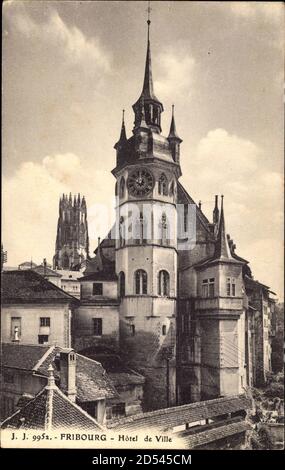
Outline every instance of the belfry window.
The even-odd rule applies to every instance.
[[[163,270],[159,272],[158,281],[158,294],[162,296],[169,296],[170,286],[170,281],[169,274],[167,271]]]
[[[123,176],[120,181],[120,196],[121,198],[124,197],[125,193],[125,179]]]
[[[147,275],[146,271],[140,269],[136,271],[134,276],[135,278],[135,293],[136,295],[147,294]]]
[[[166,177],[165,174],[161,174],[161,175],[158,182],[158,193],[162,195],[168,195],[168,182]]]

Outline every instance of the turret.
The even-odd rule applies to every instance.
[[[174,113],[174,105],[172,105],[172,116],[169,134],[168,139],[172,155],[173,160],[177,163],[179,164],[180,158],[180,144],[182,140],[178,135],[176,128]]]

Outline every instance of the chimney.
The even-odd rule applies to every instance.
[[[74,350],[67,348],[63,348],[60,352],[60,388],[67,396],[71,401],[76,402],[76,354]]]
[[[202,204],[201,199],[199,202],[199,210],[201,210]]]

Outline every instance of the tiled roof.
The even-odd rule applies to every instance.
[[[41,345],[23,345],[16,343],[2,343],[1,348],[1,360],[2,366],[12,368],[22,369],[29,370],[33,370],[36,366],[39,361],[48,351],[53,349],[53,347]]]
[[[44,267],[43,265],[40,265],[33,268],[34,273],[35,272],[36,272],[42,276],[56,277],[60,277],[60,274],[53,270],[48,267]]]
[[[28,302],[72,302],[70,301],[79,302],[76,298],[67,293],[44,278],[39,274],[32,270],[19,270],[15,271],[6,271],[2,273],[1,291],[3,303]]]
[[[234,435],[244,432],[252,428],[251,427],[250,424],[244,421],[237,422],[226,424],[222,426],[216,427],[187,436],[182,439],[185,444],[191,449],[200,446]]]
[[[110,353],[111,354],[98,352],[92,348],[88,348],[84,353],[84,355],[91,358],[95,358],[101,363],[103,367],[107,372],[115,387],[123,386],[128,385],[135,385],[144,384],[145,379],[142,375],[135,371],[127,367],[118,355]]]
[[[54,385],[51,389],[45,388],[33,399],[27,404],[2,423],[2,428],[41,429],[47,429],[47,423],[50,422],[50,430],[62,428],[84,430],[88,430],[103,429],[96,421],[77,405],[73,403]]]
[[[250,408],[252,402],[243,395],[239,395],[237,396],[225,397],[206,401],[193,403],[175,407],[162,409],[151,412],[143,413],[135,415],[112,422],[108,423],[109,428],[118,428],[122,430],[150,429],[151,428],[163,430],[169,429],[187,423],[195,422],[204,419]]]
[[[210,232],[209,227],[209,221],[207,218],[199,208],[197,204],[194,201],[180,182],[178,182],[177,189],[177,195],[178,203],[181,204],[191,204],[196,206],[196,215],[208,232]]]
[[[2,344],[2,364],[6,367],[29,370],[48,377],[48,368],[51,363],[53,366],[55,379],[59,382],[60,374],[57,358],[62,350],[62,348],[54,346],[49,347],[45,346],[41,346],[13,344]],[[117,398],[118,394],[115,389],[111,380],[100,363],[76,353],[76,376],[77,398],[79,402],[94,401],[104,398]]]

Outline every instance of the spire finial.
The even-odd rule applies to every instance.
[[[123,109],[122,112],[122,125],[124,125],[124,121],[125,109]]]
[[[221,211],[223,211],[223,205],[224,195],[221,195]]]
[[[172,104],[172,117],[174,117],[174,104]]]
[[[147,22],[148,26],[148,42],[149,40],[150,26],[151,22],[150,17],[151,10],[152,10],[150,6],[150,1],[148,1],[148,9],[147,7],[148,18]]]

